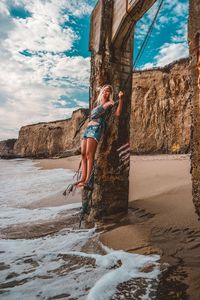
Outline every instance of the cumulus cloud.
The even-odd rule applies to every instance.
[[[155,53],[150,62],[145,63],[144,65],[140,65],[139,69],[148,69],[154,67],[163,66],[170,63],[175,60],[188,56],[187,29],[188,5],[188,0],[177,0],[173,1],[169,0],[165,0],[159,14],[155,24],[154,29],[150,37],[151,41],[157,39],[155,40],[159,40],[158,38],[161,34],[162,30],[168,30],[167,37],[168,41],[164,41],[163,45],[156,45],[157,49],[154,49],[156,43],[151,43],[151,48],[148,44],[148,54]],[[142,42],[154,17],[158,7],[158,1],[152,7],[138,23],[136,30],[135,37]],[[162,36],[162,41],[165,38]],[[138,45],[137,49],[141,48]],[[147,48],[145,53],[147,55]]]
[[[0,2],[0,14],[3,15],[9,15],[9,11],[5,2]]]
[[[18,19],[14,20],[15,25],[14,29],[4,43],[5,46],[11,53],[24,50],[29,49],[30,52],[39,51],[64,52],[71,49],[74,42],[78,37],[76,33],[70,28],[62,29],[59,24],[47,22],[42,17],[40,21],[38,15],[37,18]]]
[[[185,22],[185,18],[188,14],[188,1],[186,0],[175,0],[173,1],[169,0],[165,0],[162,6],[155,22],[154,27],[156,30],[156,34],[168,24],[177,24],[181,22],[181,24]],[[138,22],[135,32],[135,36],[137,36],[137,39],[143,39],[146,34],[153,19],[156,14],[159,4],[158,0],[146,13]]]
[[[154,56],[153,62],[144,64],[141,68],[142,69],[148,69],[154,67],[161,67],[181,58],[187,57],[189,56],[189,52],[187,40],[187,24],[181,22],[176,31],[174,36],[172,36],[170,42],[166,43],[163,44],[158,50],[158,54]]]
[[[13,29],[5,43],[5,47],[11,51],[21,51],[28,48],[31,51],[42,51],[63,52],[71,49],[75,40],[79,38],[72,28],[64,26],[64,23],[69,20],[69,15],[71,14],[80,17],[91,12],[92,6],[88,5],[85,1],[76,1],[52,0],[48,1],[34,0],[23,0],[13,1],[6,5],[8,1],[4,0],[4,3],[2,3],[7,11],[14,6],[20,7],[29,12],[31,16],[26,18],[14,18],[13,20],[14,24]]]
[[[187,43],[183,42],[185,43],[166,43],[160,47],[158,54],[154,57],[154,61],[151,63],[147,63],[141,66],[141,69],[149,69],[155,67],[162,67],[172,62],[182,58],[188,57],[189,54],[188,47]]]
[[[187,45],[186,45],[183,43],[165,43],[160,49],[159,54],[155,57],[157,66],[163,66],[167,64],[171,63],[171,62],[184,57],[187,57],[188,55]]]
[[[187,39],[188,31],[187,23],[183,22],[181,23],[180,23],[177,30],[176,31],[175,35],[171,37],[172,42],[177,42],[186,43]]]
[[[0,139],[17,137],[19,128],[24,125],[39,122],[67,118],[78,107],[84,107],[88,105],[87,100],[88,94],[90,67],[90,57],[85,58],[79,55],[70,57],[67,51],[73,51],[75,43],[81,38],[73,25],[75,17],[79,25],[83,16],[90,14],[96,1],[92,0],[50,0],[46,1],[40,0],[0,0],[0,64],[1,68],[0,77]],[[143,66],[149,67],[167,64],[173,60],[187,55],[187,45],[186,41],[187,32],[184,19],[188,9],[187,4],[182,0],[166,0],[155,25],[157,35],[168,22],[179,26],[169,42],[165,43],[158,49],[158,53],[154,57],[154,61]],[[140,22],[140,26],[136,30],[139,39],[143,40],[158,6],[158,1],[151,9]]]
[[[91,12],[92,6],[87,2],[82,0],[78,1],[72,0],[51,0],[47,1],[37,0],[2,0],[0,4],[0,22],[3,30],[0,35],[1,50],[0,51],[0,64],[1,68],[0,77],[0,140],[8,138],[17,137],[19,128],[24,125],[70,117],[72,112],[79,107],[83,107],[88,105],[87,100],[88,93],[90,66],[90,57],[72,56],[67,55],[67,51],[73,49],[74,43],[79,39],[79,35],[70,24],[69,20],[71,15],[75,16],[79,18]],[[26,17],[20,17],[20,13],[24,11],[28,12]]]
[[[15,136],[17,134],[19,127],[26,124],[30,124],[41,121],[51,121],[57,119],[62,119],[70,116],[73,110],[82,105],[78,105],[70,108],[66,106],[61,108],[54,105],[61,95],[65,95],[68,100],[75,94],[77,89],[86,95],[89,80],[90,60],[89,58],[77,57],[67,57],[63,55],[43,54],[44,55],[27,57],[22,56],[17,59],[15,57],[10,59],[8,64],[4,55],[4,61],[1,60],[1,65],[4,71],[0,73],[0,90],[3,97],[4,101],[1,100],[0,115],[0,127],[4,128],[6,123],[8,128],[12,128]]]

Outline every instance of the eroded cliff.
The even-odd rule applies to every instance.
[[[12,158],[16,158],[16,154],[14,152],[14,146],[17,140],[18,139],[7,139],[9,140],[0,141],[0,157],[3,158],[8,158],[6,159]]]
[[[82,120],[86,119],[89,113],[89,109],[79,109],[74,111],[71,118],[64,120],[60,120],[52,122],[45,123],[41,123],[30,125],[24,126],[20,129],[19,133],[19,137],[17,141],[14,146],[14,153],[20,156],[25,157],[45,157],[62,156],[66,156],[72,154],[80,154],[80,136],[86,125],[86,123],[82,128],[80,132],[74,137],[79,124]]]
[[[189,59],[182,59],[176,62],[162,68],[133,72],[132,106],[130,140],[132,152],[136,154],[155,153],[185,153],[189,152],[190,146],[191,109],[191,97],[192,93],[191,88],[191,77],[189,73]]]
[[[191,78],[189,74],[189,59],[182,59],[163,68],[133,72],[132,108],[130,124],[130,141],[132,153],[137,154],[160,153],[188,153],[190,149],[191,106]],[[0,142],[0,156],[4,158],[19,157],[43,157],[66,156],[80,153],[80,137],[86,125],[86,123],[74,139],[74,135],[78,128],[79,124],[82,120],[86,119],[89,114],[89,109],[79,109],[73,112],[72,117],[68,119],[45,123],[41,123],[24,126],[20,129],[18,140],[11,143],[6,141]]]

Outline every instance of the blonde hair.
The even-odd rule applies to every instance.
[[[107,84],[105,85],[101,88],[98,96],[96,100],[97,105],[100,105],[101,104],[101,100],[103,95],[103,91],[107,88],[111,89],[110,90],[109,101],[113,101],[113,87],[111,85]]]

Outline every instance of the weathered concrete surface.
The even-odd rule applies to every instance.
[[[192,184],[193,188],[192,192],[193,194],[193,201],[197,212],[200,217],[200,16],[200,1],[190,0],[189,9],[190,13],[189,14],[188,39],[189,39],[189,48],[191,60],[190,71],[191,69],[193,91],[192,104],[192,120],[191,143],[191,164]]]
[[[162,153],[188,153],[190,149],[191,106],[191,101],[192,91],[191,78],[189,70],[189,59],[183,59],[162,68],[133,72],[133,82],[132,101],[130,139],[131,151],[135,154]]]
[[[23,126],[20,130],[18,139],[14,146],[14,152],[17,156],[28,157],[37,157],[44,158],[42,157],[65,156],[69,156],[69,153],[65,152],[67,150],[74,150],[77,154],[77,148],[81,149],[80,148],[80,136],[86,125],[86,123],[74,139],[74,135],[76,131],[81,120],[85,119],[88,115],[89,111],[88,109],[79,109],[76,111],[74,111],[71,118],[64,120],[54,121],[56,122],[40,123],[31,125]]]
[[[131,102],[132,80],[130,75],[133,63],[132,59],[133,47],[133,28],[135,23],[153,4],[155,0],[142,1],[144,0],[130,1],[134,4],[129,7],[129,11],[124,11],[124,5],[120,5],[119,0],[99,0],[98,3],[102,3],[100,9],[95,8],[92,14],[91,24],[91,28],[95,27],[94,20],[98,21],[101,26],[100,36],[96,46],[94,38],[95,34],[99,34],[97,27],[95,32],[91,35],[90,45],[90,49],[92,53],[90,83],[92,92],[91,97],[96,98],[98,87],[106,83],[112,84],[114,88],[115,96],[119,90],[123,88],[125,92],[125,102],[123,114],[118,120],[112,116],[109,121],[109,129],[105,135],[102,143],[99,148],[99,155],[97,161],[97,165],[94,190],[92,197],[94,205],[90,217],[101,221],[104,217],[127,212],[129,180],[128,182],[129,172],[119,174],[118,169],[119,162],[116,149],[120,146],[129,141]],[[197,41],[197,33],[200,29],[200,1],[190,0],[190,13],[189,27],[190,53],[192,56],[191,70],[193,74],[192,85],[194,89],[193,104],[193,112],[192,149],[192,167],[193,195],[195,203],[200,203],[200,166],[199,162],[200,146],[199,142],[200,130],[199,109],[200,104],[199,97],[198,78],[199,74],[197,68],[199,51],[194,50],[194,44],[199,46],[199,41]],[[119,12],[114,8],[118,4]],[[176,84],[172,82],[171,83],[176,89]],[[170,142],[173,143],[172,137]]]
[[[132,80],[132,64],[133,42],[133,25],[129,33],[123,41],[123,46],[119,49],[113,45],[111,47],[112,31],[113,1],[106,0],[101,2],[101,10],[95,8],[92,14],[91,25],[92,29],[95,25],[93,20],[101,20],[100,44],[94,47],[94,41],[90,39],[90,49],[92,53],[91,62],[91,71],[90,84],[92,91],[91,97],[96,98],[98,93],[98,88],[104,84],[109,83],[114,87],[115,99],[126,80],[128,82],[124,88],[125,94],[123,113],[120,118],[115,117],[113,113],[108,122],[108,129],[105,134],[103,139],[98,148],[99,154],[97,157],[97,164],[94,189],[92,197],[93,205],[91,212],[90,217],[97,220],[102,220],[112,215],[123,214],[127,212],[128,204],[128,197],[129,183],[128,179],[129,171],[119,172],[118,168],[119,164],[119,158],[117,155],[117,148],[121,146],[129,141],[131,102]]]
[[[93,25],[90,30],[90,38],[89,45],[90,49],[92,49],[97,53],[101,47],[101,40],[100,40],[102,24],[102,18],[97,17],[101,14],[102,10],[102,1],[98,1],[92,14],[91,15],[91,22]]]
[[[112,32],[112,44],[114,44],[114,47],[120,48],[123,43],[123,41],[127,39],[127,37],[130,33],[132,30],[133,24],[135,24],[144,14],[156,1],[157,0],[131,0],[127,1],[115,0],[113,2],[113,11]]]

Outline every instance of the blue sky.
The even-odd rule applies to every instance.
[[[88,96],[90,69],[90,54],[88,46],[90,14],[97,0],[50,0],[46,1],[40,0],[0,0],[0,65],[1,69],[0,78],[0,140],[17,137],[21,126],[35,123],[52,121],[69,117],[74,110],[81,107],[88,107]],[[137,66],[141,69],[165,65],[175,60],[188,55],[187,34],[188,0],[165,0],[163,6],[148,44]],[[135,32],[134,55],[136,55],[158,6],[158,1],[136,25]]]
[[[188,0],[164,0],[163,4],[160,11],[156,22],[150,37],[149,41],[141,58],[137,63],[136,68],[149,68],[159,66],[163,66],[171,62],[180,58],[188,56],[187,31],[187,27],[189,4]],[[137,23],[135,31],[134,56],[136,57],[138,51],[149,27],[154,17],[159,4],[161,0],[158,0],[153,6]]]

